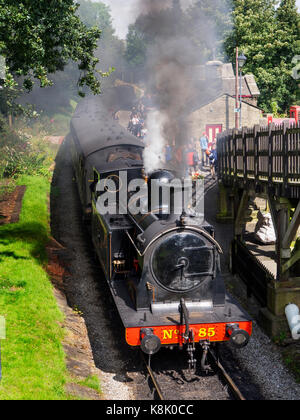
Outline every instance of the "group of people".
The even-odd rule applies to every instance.
[[[174,152],[174,156],[177,162],[182,163],[185,169],[187,175],[192,175],[196,172],[200,170],[205,170],[205,167],[210,167],[211,175],[214,179],[216,176],[218,164],[218,160],[216,142],[210,142],[205,132],[202,136],[199,140],[192,138],[189,143],[180,148],[176,149]],[[165,154],[167,162],[173,160],[173,153],[172,148],[169,144],[165,148]]]
[[[143,140],[146,136],[148,131],[146,125],[147,114],[153,107],[151,95],[148,94],[140,99],[137,103],[132,109],[128,126],[128,130],[134,135],[139,138]]]
[[[202,171],[206,165],[210,167],[212,177],[215,178],[217,173],[218,161],[216,141],[210,142],[210,141],[205,131],[203,133],[199,141],[195,139],[191,140],[189,147],[193,147],[194,155],[196,151],[196,161],[198,161],[198,169],[201,165]],[[198,160],[197,158],[198,155]]]
[[[191,175],[200,170],[204,170],[206,167],[210,167],[211,175],[214,179],[216,176],[218,162],[217,153],[216,142],[210,142],[206,132],[204,132],[199,140],[194,138],[190,139],[190,142],[182,147],[176,148],[169,144],[165,146],[163,159],[164,159],[166,163],[173,161],[183,165],[187,175]],[[128,130],[134,135],[144,141],[147,141],[146,137],[148,132],[146,125],[147,113],[152,108],[151,97],[149,95],[142,98],[132,109],[128,126]]]

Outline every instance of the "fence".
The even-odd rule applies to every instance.
[[[241,130],[229,130],[218,135],[218,147],[219,177],[225,185],[242,184],[244,188],[250,183],[256,186],[265,184],[269,188],[280,190],[280,195],[292,198],[300,198],[300,124],[290,127],[284,125],[278,126],[272,125],[265,127],[256,126],[253,128],[245,128]]]

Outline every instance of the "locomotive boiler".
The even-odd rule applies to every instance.
[[[73,165],[84,215],[90,222],[93,243],[117,309],[122,320],[128,345],[141,348],[149,357],[158,352],[161,347],[186,347],[189,354],[189,367],[194,368],[196,363],[194,352],[197,346],[202,347],[204,356],[211,344],[230,341],[237,347],[243,347],[248,343],[252,328],[251,318],[226,291],[220,268],[220,255],[223,251],[214,236],[214,228],[194,211],[177,211],[174,195],[180,191],[180,186],[174,187],[174,180],[180,176],[174,168],[164,166],[150,175],[146,185],[143,161],[144,144],[118,124],[112,117],[118,109],[118,102],[113,106],[106,104],[104,98],[86,98],[78,105],[71,123],[70,133]],[[161,193],[157,202],[152,204],[148,189],[153,185],[170,192],[168,207]],[[138,196],[131,191],[130,184],[136,180],[146,187]],[[205,355],[200,363],[203,369],[208,370]],[[106,206],[104,211],[100,210],[99,202]]]

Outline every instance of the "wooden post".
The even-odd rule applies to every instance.
[[[259,182],[259,139],[259,135],[260,127],[259,125],[255,125],[254,128],[254,166],[255,186],[257,186]]]
[[[236,83],[235,88],[236,102],[235,119],[235,128],[238,129],[239,129],[239,115],[237,111],[237,110],[239,106],[239,100],[238,83],[238,73],[239,75],[238,68],[238,60],[239,50],[237,46],[236,51]]]
[[[289,200],[282,198],[276,199],[277,215],[277,241],[276,245],[277,263],[277,281],[287,281],[289,276],[288,271],[283,272],[282,268],[284,264],[290,257],[290,249],[283,249],[283,243],[285,238],[289,227],[290,213],[290,204]]]
[[[244,191],[243,189],[243,194],[239,204],[238,212],[237,213],[235,223],[235,239],[239,239],[242,242],[243,234],[246,222],[246,212],[248,208],[249,202],[249,193],[246,188]]]

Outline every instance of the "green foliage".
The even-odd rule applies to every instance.
[[[1,135],[0,152],[0,178],[16,178],[22,174],[49,176],[49,168],[51,164],[51,158],[48,157],[45,149],[41,143],[37,143],[33,144],[31,141],[31,136],[29,136],[24,132],[20,131],[19,133],[11,130],[6,124],[3,119],[0,119],[0,131]]]
[[[177,40],[184,41],[186,48],[193,51],[193,65],[201,64],[211,59],[219,58],[223,59],[223,42],[227,32],[232,28],[230,15],[231,7],[230,0],[198,0],[185,11],[180,7],[180,3],[177,0],[173,2],[173,7],[151,12],[138,18],[135,23],[129,27],[125,57],[128,63],[133,67],[138,66],[142,67],[146,65],[147,57],[147,49],[155,45],[163,45],[165,41],[177,43]]]
[[[99,2],[95,3],[90,0],[80,0],[80,7],[77,12],[78,15],[83,23],[88,27],[96,27],[101,28],[102,36],[104,31],[108,31],[112,33],[114,32],[112,25],[112,21],[109,7],[103,3]]]
[[[166,52],[170,46],[171,42],[175,44],[178,38],[183,39],[188,43],[188,38],[185,38],[187,34],[186,29],[188,26],[186,21],[187,17],[181,8],[179,0],[173,0],[173,7],[164,9],[149,11],[149,13],[140,15],[134,24],[130,25],[126,44],[125,58],[130,67],[139,67],[146,73],[147,59],[149,49],[161,48],[165,45]],[[186,45],[187,49],[190,46]],[[167,42],[168,46],[164,44]]]
[[[102,70],[102,74],[104,77],[112,74],[116,67],[120,67],[123,53],[123,42],[118,39],[113,28],[110,8],[101,2],[93,2],[90,0],[82,0],[80,3],[80,7],[78,10],[78,15],[83,23],[90,28],[95,27],[101,30],[101,38],[97,44],[97,48],[94,54],[101,64]]]
[[[49,1],[33,0],[25,0],[21,2],[16,0],[0,0],[0,52],[5,58],[9,71],[4,85],[9,86],[9,78],[11,74],[24,78],[24,86],[29,90],[32,86],[34,79],[38,79],[41,87],[49,86],[51,82],[47,75],[63,69],[70,59],[79,62],[78,66],[82,73],[79,82],[79,86],[87,85],[95,94],[100,92],[100,81],[95,75],[95,71],[98,60],[94,57],[93,53],[97,46],[97,41],[101,33],[99,29],[94,27],[88,28],[84,25],[76,14],[79,5],[72,0],[53,0]]]
[[[232,8],[231,0],[198,0],[187,10],[188,24],[188,30],[189,36],[192,40],[195,46],[199,50],[199,54],[203,63],[209,60],[218,59],[224,59],[224,51],[223,46],[224,40],[232,28],[231,12]]]
[[[95,57],[99,62],[96,68],[101,68],[101,76],[111,76],[101,79],[101,85],[105,86],[113,83],[116,76],[113,72],[114,68],[122,69],[123,43],[115,35],[109,8],[102,3],[96,3],[89,0],[82,0],[76,14],[87,28],[96,28],[101,31],[101,37],[96,44],[96,48],[93,53]],[[79,101],[79,97],[85,94],[89,90],[85,87],[79,87],[78,82],[81,73],[76,62],[69,60],[68,64],[64,67],[63,71],[58,71],[54,74],[50,75],[54,85],[44,88],[42,92],[36,84],[31,92],[21,97],[21,103],[26,107],[28,102],[34,104],[38,112],[43,111],[49,116],[57,113],[57,108],[59,107],[72,112],[71,108],[68,109],[71,100]]]
[[[146,64],[147,48],[147,43],[146,39],[145,34],[141,31],[134,25],[130,25],[127,37],[127,47],[125,53],[125,58],[130,66],[134,67],[139,66],[143,66]]]
[[[299,14],[296,7],[296,0],[282,0],[280,6],[276,9],[277,0],[233,0],[233,20],[234,26],[232,32],[227,36],[225,44],[227,54],[235,63],[235,50],[237,46],[244,52],[248,59],[243,72],[254,74],[261,93],[259,104],[265,111],[271,111],[273,102],[277,102],[280,112],[286,111],[288,107],[296,101],[298,86],[298,81],[292,77],[293,57],[300,54],[299,33]]]
[[[3,161],[2,162],[2,173],[4,177],[14,177],[18,176],[22,174],[43,174],[43,165],[46,157],[37,155],[33,152],[28,149],[28,145],[24,144],[12,147],[5,146],[2,150]]]

